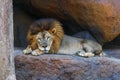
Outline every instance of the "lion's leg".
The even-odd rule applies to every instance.
[[[91,57],[96,56],[91,52],[85,52],[84,54],[80,53],[79,56],[86,57]]]
[[[95,56],[101,56],[99,57],[108,56],[106,53],[101,50],[98,50],[94,52]]]
[[[78,55],[84,57],[92,57],[96,55],[93,53],[93,49],[89,46],[85,44],[84,43],[82,49],[79,50],[77,54]]]
[[[88,55],[88,57],[97,56],[102,56],[103,54],[101,49],[99,50],[95,50],[89,46],[85,46],[86,55]]]
[[[34,42],[31,43],[33,44],[26,46],[28,47],[24,50],[23,51],[24,54],[29,54],[34,50],[37,48],[37,44],[34,40]]]
[[[91,52],[86,52],[83,50],[79,50],[81,51],[77,51],[76,53],[78,56],[85,57],[91,57],[96,56]]]
[[[32,51],[31,54],[36,56],[40,55],[45,53],[41,51],[42,50],[36,49]]]
[[[32,50],[29,44],[25,50],[23,50],[24,55],[25,54],[28,54],[32,52]]]

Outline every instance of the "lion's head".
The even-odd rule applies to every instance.
[[[47,53],[49,52],[54,39],[54,37],[47,31],[42,31],[44,32],[39,32],[36,37],[38,48],[43,51]]]
[[[38,48],[43,51],[45,52],[54,53],[58,52],[58,51],[60,47],[61,42],[63,38],[64,32],[60,22],[54,19],[41,19],[37,21],[32,24],[28,33],[27,38],[28,41],[31,46],[32,44],[32,49],[34,49]]]

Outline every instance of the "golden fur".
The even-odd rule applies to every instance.
[[[80,56],[90,56],[101,55],[102,53],[102,49],[101,45],[95,42],[88,40],[81,39],[72,37],[65,35],[64,36],[64,32],[60,22],[56,20],[52,19],[41,19],[35,22],[31,25],[27,36],[28,46],[24,51],[25,54],[32,53],[33,55],[37,55],[44,54],[44,50],[40,50],[42,49],[40,48],[41,42],[39,40],[40,37],[46,35],[50,34],[49,38],[50,37],[52,41],[51,47],[50,45],[50,50],[46,53],[54,53],[71,54],[78,54]],[[46,40],[46,37],[45,38]]]

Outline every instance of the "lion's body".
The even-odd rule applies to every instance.
[[[62,27],[60,23],[60,22],[57,21],[53,19],[42,19],[44,20],[39,20],[32,24],[27,36],[28,43],[28,47],[24,50],[25,55],[26,54],[31,52],[33,55],[38,55],[46,53],[52,53],[69,54],[74,54],[78,53],[80,56],[84,56],[84,54],[88,56],[90,56],[89,53],[93,55],[94,53],[94,55],[98,54],[96,55],[101,55],[102,49],[101,45],[95,42],[88,40],[86,40],[78,38],[72,37],[65,35],[64,34],[63,28]]]
[[[83,50],[81,49],[86,49],[86,52],[90,52],[94,53],[96,51],[102,51],[102,47],[97,43],[90,40],[86,40],[78,38],[73,37],[66,35],[64,35],[64,38],[63,38],[61,46],[58,52],[59,53],[68,54],[66,53],[70,54],[74,54],[78,51]]]

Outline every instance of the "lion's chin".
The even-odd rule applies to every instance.
[[[44,50],[44,53],[48,53],[50,51]]]
[[[49,49],[48,51],[45,47],[43,51],[46,53],[50,52],[49,51]]]
[[[43,48],[39,47],[40,50],[45,53],[48,53],[50,49],[48,48]]]

